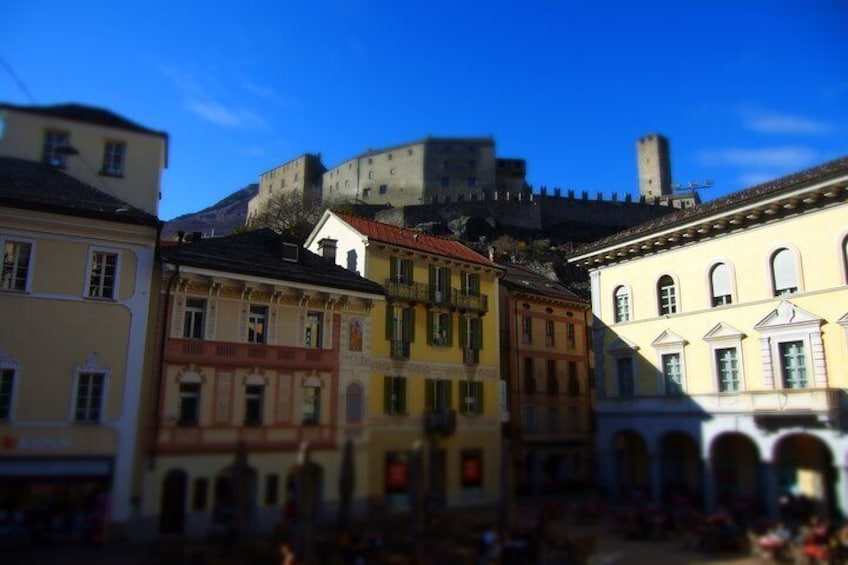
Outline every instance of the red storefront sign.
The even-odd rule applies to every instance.
[[[391,490],[401,490],[406,488],[409,483],[409,464],[405,461],[395,461],[388,463],[386,471],[386,486]]]
[[[480,457],[475,455],[465,455],[462,459],[462,484],[465,486],[480,486],[482,479],[482,462]]]

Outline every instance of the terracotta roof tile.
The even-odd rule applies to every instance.
[[[457,241],[435,236],[414,230],[402,228],[353,215],[337,213],[340,218],[369,239],[420,251],[454,259],[465,261],[491,267],[500,268],[497,264]]]

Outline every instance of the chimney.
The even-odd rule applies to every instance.
[[[319,251],[322,256],[331,260],[335,262],[336,258],[337,240],[329,238],[324,238],[318,242],[319,246]]]

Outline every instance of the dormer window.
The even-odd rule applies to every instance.
[[[104,148],[103,160],[101,174],[108,176],[121,177],[124,175],[124,165],[126,150],[126,143],[118,141],[110,141],[105,143]]]
[[[67,150],[69,146],[69,133],[65,131],[51,130],[47,130],[45,134],[43,153],[43,161],[50,166],[61,168],[66,167],[66,160]]]
[[[290,262],[297,262],[299,257],[299,246],[295,244],[283,242],[282,245],[282,260]]]

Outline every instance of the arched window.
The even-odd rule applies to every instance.
[[[356,383],[350,383],[346,389],[345,402],[345,415],[346,423],[351,424],[357,424],[361,423],[363,418],[362,409],[362,388],[360,384]]]
[[[714,307],[733,303],[732,302],[731,274],[730,269],[725,263],[718,263],[710,270],[711,304]]]
[[[677,292],[675,283],[671,276],[665,275],[658,280],[657,287],[658,310],[660,315],[676,314],[677,310]]]
[[[616,288],[614,295],[615,306],[614,313],[614,319],[616,323],[625,322],[630,320],[630,293],[628,288],[624,286],[620,286]]]
[[[844,270],[845,278],[845,283],[848,284],[848,235],[843,241],[842,246],[842,261]]]
[[[786,248],[781,248],[772,255],[771,264],[771,272],[774,296],[783,296],[792,294],[798,291],[798,280],[795,262],[792,252]]]

